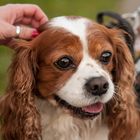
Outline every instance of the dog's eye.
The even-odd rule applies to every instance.
[[[108,64],[111,58],[112,54],[111,52],[107,51],[106,51],[102,53],[100,58],[100,62],[106,65],[107,64]]]
[[[62,70],[66,70],[72,68],[76,67],[75,66],[73,62],[73,61],[72,57],[68,56],[64,56],[60,58],[54,63],[56,67]]]

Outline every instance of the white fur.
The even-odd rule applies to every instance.
[[[55,107],[53,106],[48,102],[44,100],[38,99],[36,101],[41,117],[42,131],[42,136],[43,140],[108,140],[108,135],[109,131],[106,125],[101,122],[101,116],[99,116],[93,120],[84,120],[76,118],[73,117],[62,110],[62,108]]]
[[[105,103],[111,99],[113,95],[114,91],[114,86],[112,82],[111,78],[107,72],[93,59],[89,56],[87,38],[87,32],[86,32],[89,21],[88,20],[83,18],[77,19],[70,19],[63,17],[59,17],[54,19],[53,19],[51,23],[51,26],[58,27],[62,27],[66,30],[67,30],[73,34],[78,36],[80,39],[82,44],[83,50],[83,59],[82,59],[77,71],[75,72],[67,82],[64,87],[60,89],[57,93],[59,97],[66,101],[70,104],[77,107],[81,107],[89,105],[95,103],[99,101],[103,103]],[[104,76],[107,80],[109,84],[109,88],[106,94],[103,95],[99,97],[91,95],[85,91],[84,86],[86,82],[89,78],[96,77],[101,77],[99,76]]]
[[[87,45],[86,34],[86,25],[87,25],[89,21],[88,20],[84,18],[74,19],[74,20],[66,18],[67,17],[57,17],[53,19],[50,25],[55,27],[59,27],[63,28],[68,31],[75,35],[77,35],[80,39],[84,45]]]

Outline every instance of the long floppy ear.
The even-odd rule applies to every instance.
[[[1,114],[0,114],[2,118],[2,127],[1,129],[4,140],[38,140],[41,136],[41,130],[39,119],[39,114],[35,105],[34,100],[33,92],[35,85],[35,76],[37,65],[36,58],[36,54],[35,50],[32,50],[29,42],[25,41],[19,41],[19,42],[15,44],[15,54],[14,58],[10,67],[10,78],[9,83],[6,94],[4,96],[1,100]]]
[[[128,48],[128,47],[123,40],[123,37],[118,37],[114,38],[114,45],[113,43],[115,52],[114,62],[114,66],[115,64],[113,72],[115,84],[116,82],[118,86],[119,83],[121,83],[120,87],[121,86],[123,82],[123,86],[128,87],[133,86],[134,80],[134,75],[135,71],[134,66],[134,62],[131,54],[129,49]]]
[[[139,115],[138,111],[136,107],[136,96],[134,93],[133,87],[135,75],[135,72],[133,59],[128,47],[125,43],[121,37],[117,37],[117,34],[113,41],[114,42],[113,46],[114,46],[115,55],[114,60],[114,69],[112,73],[115,86],[116,86],[115,91],[116,92],[113,99],[109,102],[107,107],[108,119],[109,117],[108,122],[110,129],[110,131],[109,138],[115,140],[132,140],[136,136],[137,132],[139,129]]]

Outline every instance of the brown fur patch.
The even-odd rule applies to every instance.
[[[82,58],[82,47],[79,38],[66,31],[65,31],[62,29],[46,29],[46,30],[39,38],[37,42],[35,40],[34,44],[39,44],[37,48],[38,52],[38,61],[39,67],[37,77],[37,86],[40,92],[43,96],[47,96],[53,93],[62,87],[74,72],[75,72],[76,68],[74,69],[65,70],[65,71],[59,69],[54,66],[54,62],[55,62],[60,58],[63,56],[69,56],[73,58],[74,64],[75,64],[77,68]]]

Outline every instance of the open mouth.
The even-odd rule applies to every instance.
[[[55,95],[55,97],[54,97],[58,104],[62,107],[64,107],[68,109],[74,116],[82,118],[93,118],[100,114],[102,112],[103,108],[103,103],[99,102],[86,106],[79,108],[81,107],[76,107],[71,105],[65,101],[63,100],[59,97]]]

